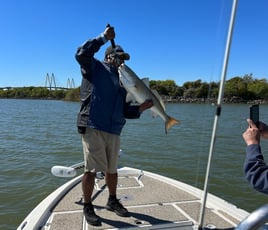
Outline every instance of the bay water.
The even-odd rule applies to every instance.
[[[0,99],[0,210],[0,229],[7,230],[16,229],[19,224],[36,205],[59,186],[65,183],[68,179],[54,177],[50,172],[51,167],[55,165],[69,166],[83,161],[81,138],[76,129],[76,115],[79,109],[79,103],[51,100],[32,100]],[[149,110],[143,113],[140,119],[128,120],[121,135],[121,148],[124,153],[120,157],[120,165],[138,168],[173,178],[197,187],[203,188],[211,137],[216,107],[210,104],[166,104],[166,112],[180,121],[180,124],[173,127],[165,134],[163,120],[158,117],[153,119]],[[208,189],[209,192],[249,212],[254,210],[266,202],[267,196],[253,190],[248,184],[243,175],[243,163],[245,156],[245,145],[242,134],[247,127],[246,119],[249,115],[249,105],[243,104],[222,104],[222,111],[217,127],[216,138]],[[268,123],[268,105],[260,105],[260,119]],[[262,140],[262,147],[265,157],[268,153],[268,141]]]

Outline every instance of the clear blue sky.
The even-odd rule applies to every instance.
[[[231,0],[167,0],[163,1],[147,0],[134,0],[130,1],[120,0],[107,1],[71,0],[45,0],[41,1],[31,0],[9,0],[1,2],[0,13],[0,87],[11,86],[44,86],[46,75],[54,73],[57,85],[67,87],[67,78],[74,79],[76,87],[80,85],[81,79],[79,66],[74,57],[77,47],[87,39],[94,37],[103,32],[107,23],[115,27],[116,35],[115,42],[121,45],[131,56],[131,60],[126,63],[141,77],[148,77],[152,80],[163,80],[172,79],[180,86],[185,82],[200,79],[207,82],[220,80],[221,71],[224,49],[232,2]],[[227,79],[252,73],[255,78],[267,78],[268,71],[268,0],[239,0]],[[110,44],[105,44],[95,57],[103,59],[105,49]]]

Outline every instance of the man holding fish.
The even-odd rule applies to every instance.
[[[120,82],[119,78],[118,67],[130,58],[129,54],[124,52],[121,46],[111,46],[106,49],[104,61],[97,60],[94,56],[105,43],[112,41],[115,37],[115,32],[113,27],[107,26],[104,31],[100,36],[88,40],[79,47],[75,56],[81,68],[82,80],[80,91],[81,105],[77,120],[78,132],[82,134],[82,142],[84,154],[85,169],[82,181],[82,187],[84,198],[84,214],[86,219],[89,224],[97,226],[102,225],[99,216],[95,213],[91,198],[93,191],[96,172],[105,172],[106,185],[108,186],[109,196],[106,209],[115,212],[117,215],[125,217],[129,216],[129,212],[119,201],[116,195],[116,191],[118,179],[117,170],[118,153],[120,149],[120,135],[125,123],[125,118],[133,119],[138,118],[143,111],[152,107],[154,102],[149,98],[138,105],[132,106],[130,101],[126,102],[126,98],[127,92]]]

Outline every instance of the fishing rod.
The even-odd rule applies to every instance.
[[[114,39],[112,39],[110,40],[112,48],[115,49],[116,47]],[[111,27],[110,24],[107,24],[106,28],[107,26],[107,28]]]
[[[227,40],[226,42],[224,58],[222,70],[221,77],[219,92],[216,111],[214,119],[214,121],[211,140],[209,153],[207,167],[205,180],[204,187],[203,192],[204,190],[202,204],[201,206],[199,224],[199,229],[202,229],[203,223],[204,222],[205,208],[207,197],[208,183],[210,172],[212,156],[213,154],[215,141],[216,137],[216,133],[218,121],[221,114],[221,106],[223,98],[224,92],[224,87],[229,58],[231,44],[236,13],[237,5],[238,0],[233,0],[232,8],[229,25],[228,30]]]
[[[111,39],[110,42],[113,49],[114,54],[115,56],[115,60],[117,64],[120,63],[118,57],[116,53],[116,52],[115,48],[116,50],[115,40],[114,39]],[[106,27],[107,28],[111,27],[109,23],[108,23]]]

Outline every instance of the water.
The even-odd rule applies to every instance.
[[[67,179],[53,177],[50,172],[51,167],[55,165],[71,165],[82,161],[82,150],[80,137],[76,131],[76,114],[79,108],[79,103],[47,100],[26,100],[0,99],[0,159],[1,164],[0,171],[1,175],[0,180],[0,229],[10,230],[15,229],[26,216],[39,202],[60,185],[67,181]],[[202,104],[166,104],[168,114],[180,120],[182,124],[172,127],[166,136],[164,129],[164,124],[161,118],[152,119],[149,111],[144,112],[139,120],[128,120],[122,133],[121,146],[124,152],[120,159],[120,165],[134,167],[154,172],[177,179],[203,189],[203,184],[215,111],[215,106]],[[248,105],[223,105],[222,114],[219,121],[211,171],[209,187],[210,192],[248,211],[252,211],[267,201],[267,196],[259,193],[250,188],[243,175],[242,167],[245,155],[245,144],[241,136],[247,125],[245,121],[248,116]],[[264,120],[268,115],[268,105],[261,105],[260,112],[260,118]],[[262,146],[265,156],[268,149],[268,142],[263,141]]]

